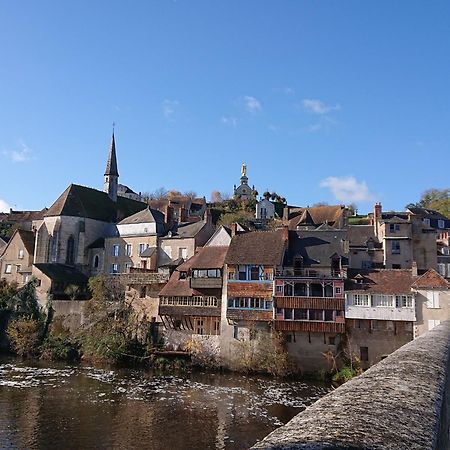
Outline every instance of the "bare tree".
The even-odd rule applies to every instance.
[[[212,192],[210,197],[211,203],[221,203],[223,202],[223,198],[221,193],[218,191],[214,191]]]

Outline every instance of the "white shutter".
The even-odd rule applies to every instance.
[[[427,303],[427,308],[433,308],[433,291],[426,291]]]

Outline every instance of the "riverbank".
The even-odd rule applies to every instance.
[[[269,377],[228,373],[208,373],[197,370],[169,375],[154,371],[82,364],[68,364],[0,357],[0,438],[7,448],[31,449],[44,448],[94,448],[161,449],[168,448],[172,450],[207,449],[235,450],[249,447],[328,392],[329,387],[319,383],[289,380],[275,380]]]

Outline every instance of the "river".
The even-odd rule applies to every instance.
[[[320,384],[296,381],[282,381],[264,377],[199,372],[183,373],[171,376],[152,373],[144,370],[102,368],[85,365],[71,365],[2,358],[0,362],[0,448],[5,449],[110,449],[197,450],[218,449],[231,450],[248,448],[276,428],[289,420],[300,411],[327,393],[328,388]]]

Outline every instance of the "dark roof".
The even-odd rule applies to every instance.
[[[437,271],[433,269],[429,269],[426,273],[422,275],[413,283],[412,287],[417,288],[439,288],[450,289],[450,283],[441,276]]]
[[[317,226],[326,223],[336,228],[339,226],[344,213],[345,208],[341,205],[336,205],[334,206],[321,206],[306,208],[301,208],[296,211],[297,215],[289,220],[289,229],[295,229],[299,226],[306,225],[313,225]]]
[[[449,218],[439,212],[438,211],[426,208],[415,207],[411,207],[407,209],[412,213],[416,215],[419,215],[424,218],[427,218],[431,220],[449,220]]]
[[[190,269],[215,269],[222,268],[224,264],[225,258],[228,248],[227,246],[213,246],[209,247],[205,247],[199,248],[195,255],[189,259],[184,263],[178,267],[177,271],[186,271]]]
[[[157,248],[155,247],[147,247],[139,256],[143,258],[150,258],[156,252]]]
[[[131,215],[146,208],[147,204],[124,197],[117,197],[117,202],[113,202],[106,193],[98,190],[83,186],[71,184],[54,203],[46,213],[45,217],[54,216],[68,216],[89,218],[106,222],[115,222]]]
[[[37,268],[50,278],[53,281],[58,281],[66,283],[80,284],[84,284],[88,282],[88,277],[73,267],[61,264],[43,263],[38,263],[34,266]]]
[[[164,214],[157,210],[148,207],[126,218],[119,222],[119,225],[129,224],[150,223],[164,223]]]
[[[252,232],[236,235],[232,238],[225,260],[226,264],[247,264],[270,265],[281,265],[283,259],[285,247],[285,240],[283,234],[283,230],[277,230],[275,231],[262,231]]]
[[[18,223],[29,222],[35,220],[39,220],[43,219],[47,211],[47,207],[39,211],[17,211],[11,210],[11,212],[6,214],[2,220],[2,222],[11,223]]]
[[[198,221],[200,222],[188,223],[182,223],[178,224],[177,228],[173,233],[172,237],[187,238],[195,237],[207,223],[206,221]]]
[[[101,237],[97,239],[87,247],[90,249],[99,248],[105,248],[105,238]]]
[[[304,267],[330,267],[331,263],[331,258],[336,255],[343,258],[343,265],[348,264],[348,254],[345,252],[344,241],[347,237],[347,230],[314,230],[300,231],[289,230],[289,243],[284,262],[285,266],[292,266],[295,258],[302,257]]]
[[[365,246],[367,241],[370,239],[375,240],[373,241],[378,242],[378,239],[376,238],[373,225],[349,225],[347,229],[347,237],[349,241],[350,246]]]
[[[119,176],[117,165],[116,151],[115,144],[115,138],[114,133],[113,131],[112,137],[111,144],[109,152],[108,159],[104,175],[108,175]]]
[[[411,289],[414,279],[411,270],[403,269],[382,269],[378,270],[348,270],[348,280],[346,283],[346,290],[358,291],[366,293],[383,294],[407,294],[411,293]],[[356,277],[363,281],[361,283],[357,283],[354,279]]]

